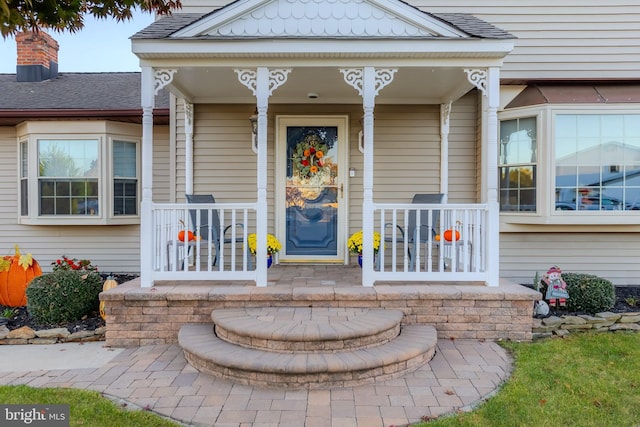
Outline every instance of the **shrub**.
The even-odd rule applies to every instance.
[[[569,296],[567,300],[567,310],[579,312],[582,311],[592,314],[610,309],[614,306],[615,300],[615,290],[613,285],[610,281],[594,275],[573,273],[563,273],[562,277],[567,285],[567,289]]]
[[[26,291],[27,295],[27,310],[38,324],[54,324],[77,321],[86,315],[98,310],[99,304],[99,295],[102,290],[102,283],[100,275],[94,271],[58,270],[51,273],[45,274],[32,280]]]

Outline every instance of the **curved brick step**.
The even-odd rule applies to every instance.
[[[398,336],[403,315],[401,310],[391,310],[352,308],[265,307],[263,308],[241,308],[213,310],[211,315],[215,328],[215,334],[222,340],[245,347],[282,352],[310,352],[365,348],[385,343]]]
[[[293,353],[271,352],[266,350],[242,347],[222,340],[215,336],[210,325],[184,325],[179,332],[178,339],[188,362],[198,370],[245,384],[269,387],[319,388],[351,386],[372,383],[377,380],[385,380],[398,377],[421,366],[433,357],[437,340],[436,330],[432,326],[422,325],[411,325],[402,327],[401,332],[396,338],[379,346],[341,351],[328,351]]]

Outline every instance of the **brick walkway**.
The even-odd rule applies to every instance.
[[[54,370],[2,374],[0,384],[24,384],[35,387],[67,387],[95,390],[137,406],[146,408],[187,425],[225,427],[266,427],[270,426],[303,427],[383,427],[403,425],[420,421],[421,417],[437,416],[457,410],[468,410],[491,394],[508,378],[512,368],[511,358],[497,343],[471,340],[439,340],[435,356],[429,364],[404,377],[377,384],[327,390],[295,390],[269,389],[240,385],[200,373],[187,364],[179,345],[161,345],[127,348],[105,365],[96,369]]]

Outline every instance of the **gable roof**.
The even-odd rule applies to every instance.
[[[142,114],[141,105],[141,77],[139,72],[125,72],[121,73],[60,73],[57,78],[38,82],[17,82],[15,74],[0,74],[0,93],[4,94],[0,100],[0,125],[13,124],[31,117],[58,117],[75,118],[80,117],[109,118],[140,123]],[[169,110],[169,97],[167,92],[163,91],[156,97],[156,110]]]
[[[188,38],[193,39],[282,38],[377,38],[463,38],[514,39],[513,35],[471,15],[458,13],[431,14],[399,0],[310,0],[303,2],[293,2],[286,0],[239,0],[206,14],[174,14],[160,19],[131,37],[133,39],[173,39]]]

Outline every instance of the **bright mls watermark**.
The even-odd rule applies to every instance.
[[[54,427],[69,427],[70,407],[64,404],[54,404],[50,405],[38,404],[23,405],[13,404],[0,405],[0,426],[19,426]]]

